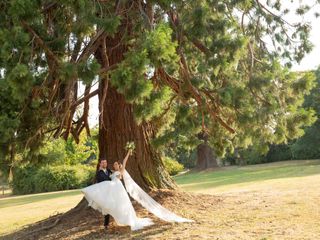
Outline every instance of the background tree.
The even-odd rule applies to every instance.
[[[316,79],[316,88],[312,89],[311,94],[306,97],[304,104],[304,108],[313,108],[316,112],[317,121],[311,126],[305,129],[305,134],[291,145],[292,150],[294,159],[320,159],[320,148],[318,143],[320,142],[320,67],[315,71]]]
[[[208,144],[208,137],[205,133],[201,133],[198,135],[201,140],[203,140],[203,143],[199,144],[197,147],[197,168],[202,169],[210,168],[213,167],[217,167],[218,165],[217,157],[213,150]]]
[[[303,104],[304,108],[311,108],[315,110],[317,119],[315,123],[308,127],[304,128],[305,134],[299,138],[280,145],[275,145],[271,146],[270,150],[265,157],[265,161],[272,161],[289,160],[296,159],[294,160],[313,159],[320,159],[320,150],[319,146],[320,138],[320,110],[319,106],[320,94],[319,90],[320,86],[320,79],[319,68],[314,72],[316,77],[316,87],[312,89],[310,95],[306,96]],[[258,156],[261,158],[263,156]]]
[[[159,150],[179,137],[190,144],[198,143],[197,134],[203,131],[209,135],[208,141],[220,156],[235,145],[246,147],[258,140],[264,143],[279,142],[301,135],[301,126],[313,122],[313,111],[301,108],[301,97],[310,91],[312,84],[311,78],[297,77],[278,63],[280,57],[288,66],[293,61],[299,61],[312,49],[309,40],[309,25],[303,21],[292,24],[285,21],[283,17],[290,10],[283,8],[280,1],[220,1],[203,0],[199,1],[152,0],[142,1],[93,1],[89,0],[69,1],[14,0],[1,2],[0,27],[0,43],[2,47],[0,57],[1,144],[4,167],[12,163],[16,152],[26,151],[32,154],[49,131],[53,136],[68,139],[70,133],[77,142],[83,129],[90,135],[88,119],[90,97],[99,96],[99,157],[105,157],[111,163],[124,157],[125,153],[124,146],[127,141],[135,141],[136,153],[128,165],[128,170],[142,187],[174,187],[174,184],[164,169]],[[297,15],[303,15],[311,9],[302,3],[296,11]],[[267,48],[265,40],[270,36],[275,49]],[[79,96],[78,84],[85,84],[84,96]],[[77,107],[83,107],[82,116],[74,117]]]

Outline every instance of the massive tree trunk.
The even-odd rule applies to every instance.
[[[144,122],[140,125],[137,125],[134,119],[133,112],[133,105],[126,103],[124,96],[118,93],[115,88],[110,85],[109,84],[107,92],[107,98],[104,107],[103,124],[106,128],[105,135],[101,135],[100,141],[106,144],[100,144],[100,151],[108,161],[108,164],[112,164],[116,161],[122,161],[126,153],[125,146],[128,141],[134,141],[136,146],[135,154],[128,160],[127,170],[138,184],[145,189],[149,189],[150,187],[163,188],[170,188],[174,187],[174,184],[167,172],[165,170],[159,153],[150,145],[150,141],[155,135],[154,129],[151,123]]]
[[[216,167],[218,166],[217,159],[211,147],[208,145],[207,140],[207,135],[203,133],[201,133],[197,136],[201,139],[205,141],[204,142],[197,146],[197,162],[196,167],[199,169],[205,169],[209,168]]]
[[[99,108],[100,112],[99,123],[99,158],[103,158],[107,159],[110,169],[115,161],[122,161],[126,153],[125,146],[128,141],[134,141],[136,147],[134,155],[130,157],[127,166],[127,170],[136,182],[143,188],[147,190],[151,188],[174,188],[175,185],[173,181],[165,170],[162,162],[160,153],[153,149],[149,142],[155,135],[155,131],[151,123],[143,122],[140,126],[135,123],[133,112],[133,105],[127,103],[124,96],[118,92],[111,84],[108,75],[104,75],[99,84]],[[129,49],[122,42],[123,38],[123,34],[130,34],[130,27],[124,25],[119,27],[119,32],[112,37],[107,37],[100,48],[96,52],[95,56],[104,69],[111,66],[115,66],[123,60],[125,52]]]

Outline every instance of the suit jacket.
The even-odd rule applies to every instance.
[[[98,183],[104,181],[111,181],[111,177],[109,176],[113,173],[112,172],[111,170],[107,168],[106,174],[101,168],[98,172],[97,171],[96,178]]]

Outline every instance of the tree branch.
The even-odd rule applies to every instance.
[[[92,92],[86,95],[82,98],[77,100],[76,102],[71,105],[72,108],[76,107],[88,99],[92,97],[93,97],[99,93],[99,89],[97,89]]]
[[[25,21],[21,21],[22,26],[30,33],[34,36],[35,39],[39,46],[43,48],[43,49],[46,53],[48,57],[52,59],[57,65],[59,62],[59,61],[57,57],[55,55],[45,43],[40,37]]]
[[[77,63],[82,61],[88,59],[89,56],[95,52],[100,45],[101,44],[100,40],[106,37],[106,34],[104,30],[99,30],[96,34],[96,35],[92,37],[90,41],[87,45],[83,50],[78,58],[76,62],[78,62]]]
[[[255,0],[255,1],[258,5],[258,7],[262,10],[266,10],[263,12],[266,12],[270,14],[274,17],[278,19],[283,23],[285,23],[292,27],[294,27],[294,26],[282,18],[276,14],[270,11],[267,7],[262,4],[261,3],[259,0]]]

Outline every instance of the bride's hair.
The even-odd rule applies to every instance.
[[[122,167],[122,163],[121,163],[117,161],[116,160],[113,164],[117,163],[119,166],[120,169]]]

